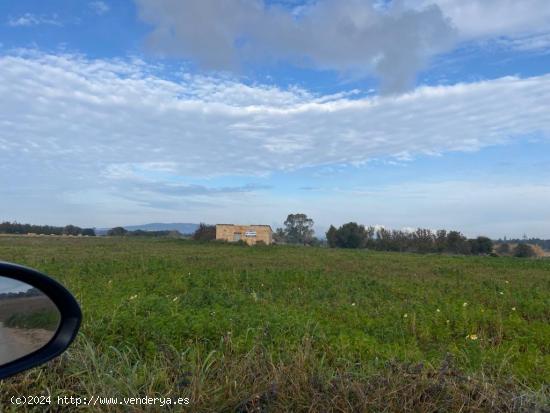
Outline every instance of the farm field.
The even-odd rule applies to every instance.
[[[182,240],[124,238],[0,237],[0,260],[14,262],[41,270],[65,284],[81,303],[84,319],[79,337],[64,356],[33,370],[0,383],[0,411],[22,411],[8,401],[14,395],[137,397],[190,397],[190,404],[181,411],[504,411],[547,411],[549,403],[550,363],[550,260],[506,258],[423,255],[283,246],[244,247],[220,244],[200,244]],[[103,406],[96,411],[149,411],[155,408]]]

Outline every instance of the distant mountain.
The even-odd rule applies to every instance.
[[[141,231],[171,231],[175,230],[180,232],[182,234],[193,234],[200,224],[188,223],[148,223],[150,224],[122,226],[129,231],[143,230]],[[100,228],[96,230],[97,235],[105,235],[110,228]]]

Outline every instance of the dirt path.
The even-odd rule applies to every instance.
[[[0,321],[0,365],[10,362],[27,355],[45,345],[53,336],[54,332],[40,329],[26,329],[6,328]]]

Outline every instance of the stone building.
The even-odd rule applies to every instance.
[[[260,241],[269,246],[272,242],[272,228],[268,225],[246,225],[224,224],[216,224],[216,240],[224,240],[230,242],[237,242],[241,240],[252,246]]]

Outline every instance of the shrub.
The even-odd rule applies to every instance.
[[[213,225],[209,225],[202,223],[201,222],[199,226],[197,229],[194,233],[192,237],[193,240],[198,241],[211,241],[216,239],[216,227]]]
[[[536,256],[536,253],[532,246],[528,244],[522,243],[520,243],[515,247],[513,255],[516,257],[523,258],[530,258]]]
[[[496,249],[496,252],[501,255],[506,255],[510,254],[511,250],[510,245],[507,243],[501,243],[503,244],[499,244]]]
[[[478,236],[477,238],[470,240],[470,248],[472,254],[490,254],[493,250],[493,242],[490,238],[482,236]]]

